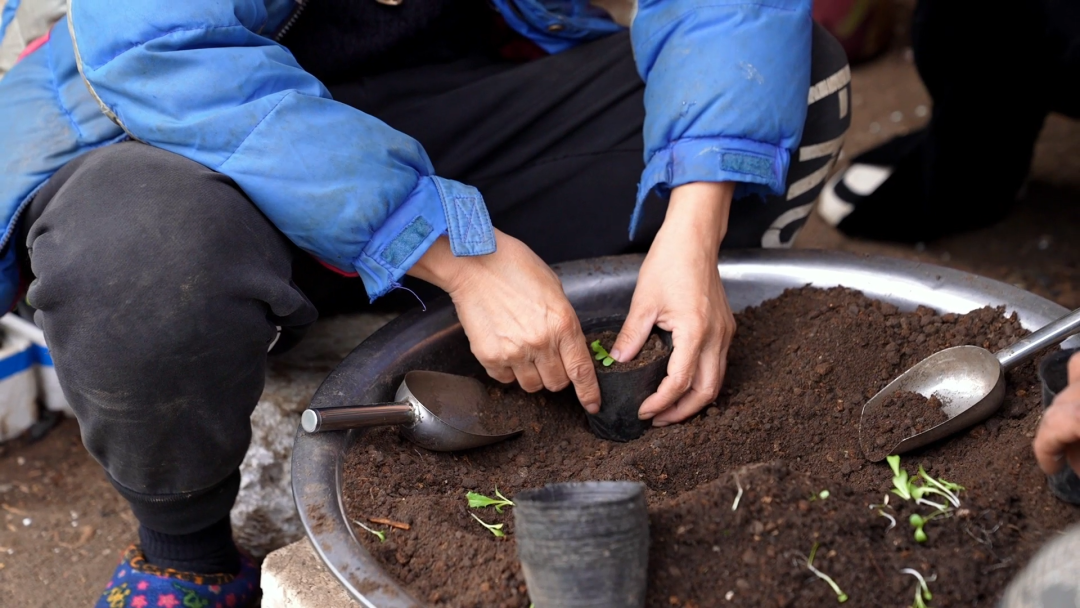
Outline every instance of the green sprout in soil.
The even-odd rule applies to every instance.
[[[936,479],[927,474],[920,464],[918,477],[912,479],[906,471],[900,467],[900,455],[891,455],[886,458],[893,473],[893,488],[892,492],[905,500],[913,500],[918,504],[930,506],[936,509],[944,509],[945,505],[928,500],[924,497],[929,494],[938,495],[946,498],[953,507],[960,507],[960,500],[956,493],[965,488],[943,479]],[[915,480],[922,480],[922,485],[917,484]]]
[[[591,348],[595,354],[595,359],[602,362],[605,367],[611,366],[615,361],[610,355],[606,349],[601,345],[600,340],[596,340],[591,343]]]
[[[926,602],[932,600],[932,595],[928,587],[927,580],[916,570],[910,568],[901,569],[900,573],[912,575],[918,579],[918,583],[916,587],[914,601],[911,608],[929,608]],[[936,579],[936,576],[929,579],[932,581]]]
[[[830,492],[827,490],[823,490],[816,494],[810,496],[809,501],[819,500],[825,500],[830,496]]]
[[[925,517],[914,512],[909,518],[909,522],[914,529],[915,527],[914,537],[917,542],[924,543],[928,540],[924,527],[928,522],[940,516],[948,514],[949,510],[946,506]]]
[[[466,495],[470,508],[482,508],[490,506],[494,506],[497,513],[502,513],[504,507],[511,507],[515,504],[500,493],[496,486],[494,492],[497,498],[493,498],[477,493],[469,491]]]
[[[470,513],[470,515],[480,523],[487,529],[496,537],[504,537],[506,533],[502,531],[502,529],[504,524],[489,524],[485,522],[478,517],[474,514]]]
[[[886,493],[883,498],[883,503],[878,505],[869,505],[870,510],[876,509],[878,514],[879,515],[887,519],[891,522],[884,532],[887,532],[898,525],[895,517],[885,512],[885,509],[893,510],[889,504],[889,497]]]
[[[385,533],[371,528],[357,520],[355,520],[352,522],[359,526],[365,530],[379,538],[380,542],[385,542],[386,538]]]
[[[809,557],[806,562],[807,567],[814,575],[823,580],[829,585],[837,596],[838,603],[843,603],[848,600],[848,596],[844,593],[833,579],[813,566],[813,562],[819,543],[815,542],[810,553]]]
[[[928,493],[940,495],[946,498],[954,507],[959,508],[960,504],[959,498],[955,493],[965,489],[961,486],[943,479],[936,479],[928,475],[922,466],[923,465],[919,465],[919,477],[924,480],[924,484],[928,485],[919,486],[919,495],[915,498],[921,498],[921,495]]]
[[[912,496],[910,490],[911,483],[907,471],[900,468],[900,455],[889,455],[886,459],[894,475],[892,480],[894,487],[891,491],[905,500],[911,500]]]

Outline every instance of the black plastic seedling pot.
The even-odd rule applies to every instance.
[[[518,552],[530,599],[536,608],[641,608],[645,606],[649,541],[649,523],[643,484],[633,482],[594,481],[551,484],[542,488],[520,491],[514,497],[515,530]]]
[[[623,371],[597,366],[597,377],[601,395],[601,409],[597,415],[587,415],[589,426],[596,436],[612,441],[624,442],[639,438],[651,425],[651,420],[638,419],[638,411],[641,404],[647,397],[655,392],[666,374],[672,347],[672,335],[668,332],[654,327],[652,334],[659,336],[668,349],[667,355],[639,368]],[[609,331],[619,332],[625,320],[625,315],[583,320],[582,328],[585,335]]]
[[[1062,391],[1068,384],[1068,359],[1079,349],[1063,349],[1052,354],[1044,359],[1039,366],[1039,377],[1041,382],[1042,396],[1042,401],[1044,408],[1050,405],[1058,393]],[[1080,479],[1070,466],[1065,466],[1059,473],[1047,476],[1048,485],[1053,495],[1063,501],[1073,504],[1080,505]]]

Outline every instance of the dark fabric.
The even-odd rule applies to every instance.
[[[292,246],[226,177],[176,155],[138,143],[122,143],[89,153],[69,165],[40,191],[28,213],[27,252],[34,277],[27,301],[36,308],[35,321],[44,329],[63,389],[79,420],[84,444],[115,482],[150,502],[205,505],[201,514],[176,508],[148,523],[161,532],[177,534],[198,531],[227,514],[233,500],[211,490],[236,472],[251,439],[249,417],[264,387],[267,348],[277,336],[276,326],[305,325],[317,318],[315,308],[291,282]]]
[[[100,461],[145,527],[171,535],[196,533],[225,517],[235,495],[234,477],[250,440],[250,416],[263,387],[268,347],[281,327],[298,331],[316,319],[316,302],[366,303],[360,280],[337,278],[294,248],[228,179],[200,165],[143,144],[128,142],[91,152],[60,171],[39,194],[23,219],[26,250],[19,253],[35,277],[28,296],[52,349],[60,382],[80,421],[85,446]],[[652,200],[635,242],[628,242],[627,229],[642,166],[643,87],[634,69],[627,35],[621,35],[520,66],[473,56],[443,67],[425,67],[364,79],[334,91],[338,98],[370,112],[422,141],[441,175],[477,185],[484,194],[496,226],[524,240],[548,262],[645,249],[663,219],[664,203]],[[736,201],[726,245],[751,246],[787,244],[805,218],[837,153],[833,152],[794,161],[791,171],[792,196]],[[804,144],[837,143],[847,127],[846,87],[810,105]],[[822,81],[847,66],[840,46],[820,29],[814,40],[814,82]]]
[[[1028,175],[1036,141],[1048,114],[1053,110],[1075,117],[1080,114],[1080,4],[1055,0],[1039,0],[1011,5],[1008,10],[989,9],[984,3],[937,0],[920,0],[914,13],[912,34],[915,65],[933,101],[932,117],[926,129],[896,139],[856,157],[852,161],[893,167],[891,176],[838,225],[847,234],[874,239],[913,242],[929,240],[995,223],[1012,208]]]
[[[240,569],[240,555],[232,537],[231,523],[228,514],[217,522],[201,530],[186,534],[165,534],[141,525],[139,529],[140,544],[147,562],[160,567],[201,574],[236,574]]]
[[[424,64],[437,64],[490,48],[493,21],[498,14],[483,0],[405,0],[395,7],[372,0],[317,0],[308,3],[293,25],[281,39],[303,68],[328,85],[367,75]]]

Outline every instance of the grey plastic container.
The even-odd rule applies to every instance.
[[[593,481],[551,484],[541,488],[516,493],[514,513],[517,547],[530,598],[536,608],[643,608],[645,604],[649,542],[649,524],[643,484],[632,482]]]
[[[1058,393],[1062,391],[1068,384],[1068,361],[1078,349],[1061,349],[1043,359],[1039,366],[1039,377],[1041,382],[1042,402],[1044,408],[1050,405]],[[1055,497],[1065,502],[1076,505],[1080,505],[1080,478],[1070,466],[1066,466],[1056,474],[1047,476],[1048,487]]]

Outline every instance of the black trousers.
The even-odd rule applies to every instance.
[[[48,340],[62,386],[78,417],[85,443],[146,528],[175,535],[200,530],[228,515],[239,487],[238,469],[250,441],[249,417],[263,389],[267,352],[281,328],[303,328],[341,299],[366,302],[359,280],[331,279],[285,238],[228,178],[179,156],[133,141],[90,152],[64,167],[37,196],[24,216],[22,260],[34,277],[27,297]],[[664,217],[662,201],[652,201],[638,242],[627,241],[627,226],[642,167],[643,86],[634,70],[627,35],[619,35],[522,66],[475,58],[367,79],[334,90],[335,97],[370,113],[418,139],[426,147],[439,174],[476,185],[483,192],[496,226],[523,240],[549,262],[645,248]],[[735,202],[726,246],[785,246],[804,221],[834,159],[847,126],[847,62],[838,44],[820,29],[814,38],[813,65],[815,88],[801,148],[791,170],[787,195]]]
[[[951,222],[968,227],[995,221],[1010,209],[1028,174],[1036,140],[1048,114],[1053,111],[1080,118],[1080,3],[1063,0],[1036,0],[1009,4],[1007,9],[971,1],[919,0],[914,14],[912,31],[915,65],[933,101],[933,114],[923,142],[923,193],[911,203],[923,208],[911,210],[920,217],[946,214]]]

